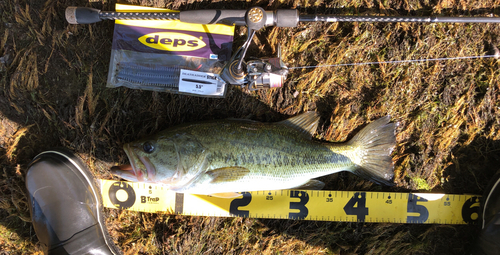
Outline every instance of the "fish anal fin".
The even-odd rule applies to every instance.
[[[242,194],[235,192],[225,192],[221,193],[217,193],[209,194],[211,196],[219,198],[235,198],[241,196],[242,196]]]
[[[314,180],[312,179],[310,180],[304,184],[301,185],[293,188],[291,189],[313,190],[320,190],[324,188],[325,185],[326,184],[318,180]]]
[[[225,167],[212,170],[206,172],[206,175],[207,174],[212,177],[212,179],[211,183],[219,183],[236,181],[246,176],[250,171],[249,169],[242,167],[234,166],[232,167]]]
[[[314,111],[309,111],[283,121],[279,122],[278,123],[294,129],[299,132],[303,134],[306,138],[311,139],[314,134],[315,134],[318,124],[320,117],[318,113]]]

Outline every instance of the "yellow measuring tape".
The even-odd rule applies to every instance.
[[[254,218],[289,219],[348,222],[399,223],[442,224],[468,224],[477,221],[479,213],[479,195],[459,195],[424,193],[368,192],[362,191],[288,190],[245,192],[240,197],[228,199],[202,195],[176,193],[158,185],[142,183],[107,180],[100,180],[104,206],[109,208],[122,209],[144,212],[163,212],[182,215],[229,217],[239,216]]]

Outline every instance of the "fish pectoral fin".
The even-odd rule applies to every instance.
[[[212,177],[212,179],[211,183],[230,182],[238,180],[242,178],[247,175],[250,171],[249,169],[242,167],[234,166],[232,167],[225,167],[212,170],[206,172],[206,174]]]
[[[325,185],[326,184],[318,180],[314,180],[312,179],[310,180],[304,184],[301,185],[293,188],[291,189],[296,189],[313,190],[320,190],[324,188]]]
[[[219,198],[235,198],[241,196],[242,196],[242,194],[235,192],[226,192],[222,193],[218,193],[208,194],[211,196]]]

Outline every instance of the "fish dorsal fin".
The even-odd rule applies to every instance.
[[[308,111],[297,116],[289,118],[289,119],[279,122],[278,123],[294,129],[305,135],[310,140],[316,131],[320,117],[318,113],[314,111]]]
[[[217,183],[230,182],[238,180],[242,178],[247,175],[250,171],[249,169],[243,167],[233,166],[231,167],[225,167],[212,170],[205,172],[212,177],[212,179],[211,183]]]

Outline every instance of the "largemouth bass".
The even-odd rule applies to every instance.
[[[312,179],[341,171],[349,171],[377,183],[392,185],[393,163],[390,155],[395,145],[395,123],[389,123],[390,116],[382,117],[368,125],[346,143],[331,143],[311,139],[318,125],[319,117],[316,112],[308,112],[277,123],[263,123],[254,121],[232,119],[186,124],[163,131],[154,136],[124,145],[124,149],[131,164],[112,168],[113,173],[129,181],[161,184],[176,192],[196,194],[210,194],[222,197],[237,197],[237,192],[267,190],[296,189],[321,189],[325,185],[321,182]]]

